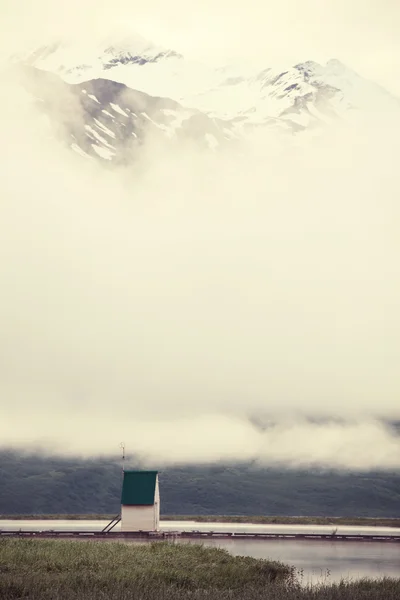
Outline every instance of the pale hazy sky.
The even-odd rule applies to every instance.
[[[88,39],[118,29],[140,33],[157,43],[164,44],[192,56],[219,59],[231,56],[262,59],[267,67],[271,62],[285,60],[296,62],[309,59],[317,61],[338,58],[364,75],[374,79],[400,95],[400,4],[395,0],[284,0],[269,2],[250,0],[244,2],[225,0],[204,0],[196,4],[180,0],[140,2],[121,0],[104,3],[93,0],[1,0],[3,44],[18,45],[19,41],[33,36],[44,39],[48,36],[74,35]]]
[[[136,172],[106,172],[61,148],[53,139],[47,125],[16,81],[2,73],[3,94],[0,98],[0,324],[0,443],[26,446],[36,443],[63,451],[118,452],[119,441],[155,460],[211,460],[221,458],[259,458],[268,462],[363,467],[400,467],[400,438],[381,425],[380,418],[400,418],[400,283],[399,122],[383,115],[370,116],[360,127],[331,129],[301,152],[273,152],[271,139],[261,137],[239,161],[227,153],[210,160],[185,147],[165,156],[149,141]],[[106,22],[123,23],[165,43],[193,53],[287,55],[296,60],[336,56],[371,75],[382,72],[389,79],[398,75],[399,45],[394,36],[399,9],[389,2],[324,3],[308,2],[266,5],[203,2],[199,8],[175,2],[149,4],[147,9],[115,0],[107,11],[96,2],[2,1],[4,41],[17,45],[33,33],[41,37],[90,31],[90,36],[107,33]],[[278,424],[263,433],[252,428],[247,417],[256,413]],[[310,424],[304,417],[319,415],[333,422]],[[60,106],[68,105],[70,98],[60,98]]]

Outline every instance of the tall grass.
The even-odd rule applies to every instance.
[[[15,539],[0,539],[0,596],[2,600],[241,600],[400,600],[400,580],[363,581],[358,583],[345,583],[329,586],[303,587],[296,581],[294,569],[281,563],[255,559],[247,557],[234,557],[224,550],[194,545],[175,545],[162,542],[138,546],[114,543]]]

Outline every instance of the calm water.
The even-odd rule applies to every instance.
[[[377,542],[346,542],[278,540],[226,540],[182,540],[177,543],[204,543],[204,545],[224,548],[235,555],[243,555],[280,561],[293,565],[304,574],[303,581],[336,581],[342,578],[358,579],[364,577],[400,577],[400,544]],[[266,532],[297,533],[331,533],[334,528],[329,526],[260,525],[219,523],[175,522],[161,522],[161,529],[167,531],[197,530],[201,531]],[[99,531],[106,525],[106,521],[11,521],[0,521],[0,530],[16,531],[20,529],[33,531],[48,530],[64,531],[69,530]],[[400,534],[400,529],[388,528],[342,526],[337,528],[337,533],[372,534]],[[126,543],[139,543],[134,540]]]

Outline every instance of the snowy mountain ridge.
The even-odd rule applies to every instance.
[[[150,95],[170,98],[187,107],[205,112],[211,116],[227,119],[239,119],[250,124],[264,122],[269,119],[283,118],[303,128],[329,121],[336,116],[342,117],[350,110],[385,111],[400,110],[400,101],[378,85],[365,79],[339,61],[332,59],[325,65],[310,61],[293,65],[271,67],[266,59],[266,66],[262,69],[255,67],[248,69],[234,65],[216,67],[186,59],[179,53],[156,45],[135,34],[120,38],[112,36],[91,45],[69,42],[42,48],[25,58],[32,66],[56,73],[69,83],[77,83],[100,78],[109,79]]]
[[[77,83],[84,80],[99,78],[102,72],[119,65],[136,64],[141,65],[158,61],[167,57],[184,58],[176,52],[154,44],[136,33],[134,36],[121,36],[111,35],[91,43],[67,39],[54,41],[51,45],[40,45],[13,57],[14,59],[47,71],[57,73],[70,83]]]
[[[332,58],[324,65],[309,60],[297,64],[246,68],[237,64],[215,66],[189,60],[173,50],[156,45],[136,34],[127,36],[110,36],[97,42],[57,41],[50,45],[39,47],[13,58],[31,70],[30,82],[35,81],[36,96],[51,113],[54,122],[62,121],[72,136],[71,147],[80,153],[108,160],[125,161],[133,136],[140,145],[150,130],[156,130],[171,141],[187,137],[213,150],[235,139],[247,138],[255,132],[266,130],[268,134],[301,139],[314,136],[339,120],[353,120],[357,115],[400,116],[400,101],[378,85],[362,77],[339,61]],[[60,81],[65,84],[83,116],[79,129],[74,121],[68,125],[64,116],[65,88],[59,99],[59,107],[55,106],[54,88],[60,89]]]

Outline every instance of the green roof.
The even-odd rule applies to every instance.
[[[158,471],[124,471],[124,476],[122,489],[121,504],[126,505],[153,505],[155,501],[155,496],[156,482]]]

